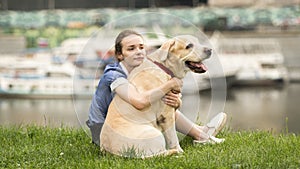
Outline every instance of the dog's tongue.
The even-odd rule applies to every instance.
[[[209,70],[208,69],[203,63],[200,63],[200,67],[205,71]]]
[[[199,62],[191,62],[191,65],[196,66],[194,67],[200,68],[205,71],[209,70],[207,68],[203,63]]]

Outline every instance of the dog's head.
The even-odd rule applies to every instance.
[[[190,35],[181,35],[173,38],[162,44],[162,46],[158,49],[159,51],[159,56],[161,63],[162,63],[173,72],[175,76],[179,78],[183,78],[187,72],[188,71],[190,70],[196,73],[203,73],[207,71],[207,69],[203,63],[201,62],[204,60],[210,57],[212,53],[212,50],[200,44],[199,40],[195,37]]]

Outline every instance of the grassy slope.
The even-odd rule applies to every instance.
[[[233,132],[227,131],[220,134],[220,137],[226,137],[225,143],[217,145],[192,145],[192,140],[186,137],[181,143],[185,153],[177,156],[163,157],[158,157],[147,159],[131,159],[118,157],[105,153],[101,153],[98,148],[90,143],[90,139],[83,130],[66,128],[54,128],[30,126],[24,127],[0,127],[0,141],[1,145],[0,152],[0,168],[173,168],[248,168],[300,168],[300,137],[292,134],[285,135],[285,134],[276,135],[268,132],[256,131]]]

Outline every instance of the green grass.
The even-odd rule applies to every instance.
[[[280,168],[300,168],[300,136],[292,134],[272,134],[271,132],[257,131],[243,131],[239,132],[225,131],[218,136],[226,138],[226,142],[218,145],[193,145],[191,140],[188,136],[180,142],[185,153],[177,156],[161,157],[157,157],[146,159],[134,159],[124,158],[101,152],[95,145],[91,144],[90,139],[82,129],[41,127],[33,126],[22,126],[20,127],[0,127],[0,141],[1,145],[0,152],[0,168],[114,168],[138,168],[136,169],[145,168],[168,168],[173,169],[182,168],[186,169],[193,168]]]

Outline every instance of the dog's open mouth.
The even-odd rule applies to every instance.
[[[198,73],[205,73],[207,71],[207,67],[201,62],[197,62],[187,61],[185,63],[187,67],[193,71],[193,72]]]

